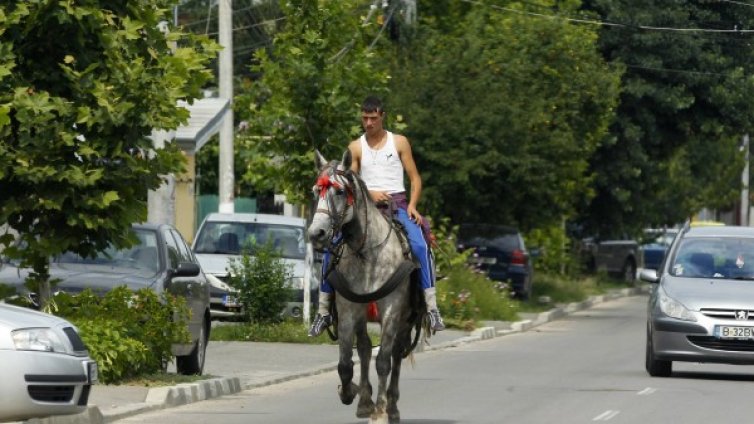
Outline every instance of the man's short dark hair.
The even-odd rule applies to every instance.
[[[367,96],[363,102],[361,108],[362,112],[373,112],[384,113],[384,107],[382,101],[378,97],[374,96]]]

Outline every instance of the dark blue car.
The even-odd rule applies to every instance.
[[[643,257],[644,268],[658,270],[670,245],[678,232],[678,229],[646,229],[644,233],[643,243],[640,245],[639,249]]]
[[[459,250],[475,249],[470,259],[475,266],[486,272],[490,279],[511,284],[511,290],[516,297],[525,300],[531,296],[533,270],[529,252],[526,248],[523,238],[516,228],[506,226],[483,224],[465,224],[459,228],[458,245]]]

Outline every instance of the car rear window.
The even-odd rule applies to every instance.
[[[488,226],[467,226],[461,228],[459,232],[459,247],[463,248],[483,246],[488,247],[493,247],[500,250],[509,251],[522,248],[522,239],[517,231],[508,227]]]

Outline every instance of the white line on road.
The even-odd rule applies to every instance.
[[[593,421],[607,421],[613,418],[618,415],[620,411],[614,410],[608,410],[594,418],[593,417]]]
[[[649,395],[655,392],[657,389],[649,387],[646,388],[638,392],[637,395]]]

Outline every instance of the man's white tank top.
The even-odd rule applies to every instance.
[[[404,179],[404,169],[395,145],[393,134],[388,131],[386,143],[381,149],[377,150],[371,149],[367,143],[365,134],[360,137],[361,150],[362,152],[360,164],[360,175],[369,190],[381,191],[385,191],[391,194],[401,192],[405,192]]]

